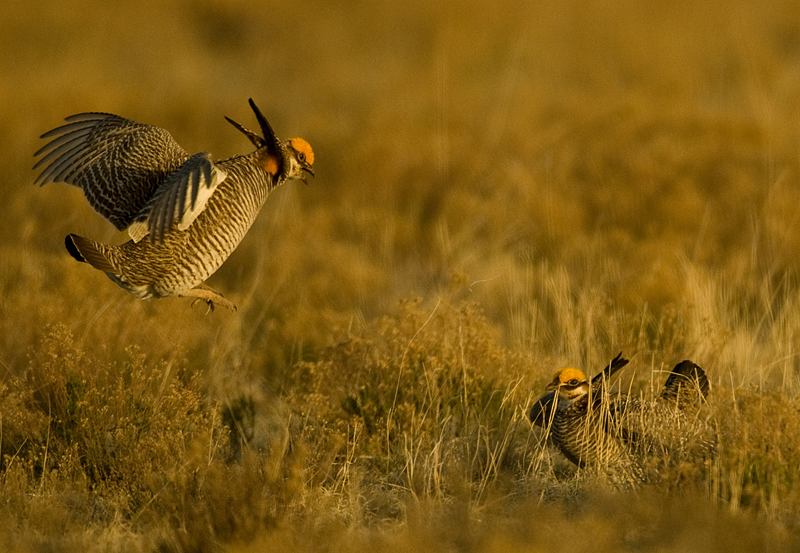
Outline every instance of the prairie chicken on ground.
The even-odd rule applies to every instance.
[[[629,362],[620,354],[601,372],[589,381],[580,369],[569,368],[559,371],[547,388],[548,392],[535,403],[530,412],[531,422],[546,429],[549,436],[565,457],[578,466],[590,468],[603,475],[612,483],[620,487],[630,487],[646,480],[647,457],[658,455],[669,457],[672,448],[685,447],[691,439],[702,440],[693,414],[707,396],[709,387],[707,378],[702,368],[690,361],[683,361],[673,368],[657,400],[648,403],[636,398],[610,396],[607,387],[607,380]]]
[[[43,168],[35,183],[64,182],[81,187],[91,206],[121,230],[127,230],[132,239],[120,245],[107,245],[73,234],[66,235],[65,245],[71,256],[106,273],[115,283],[142,299],[169,296],[189,296],[205,300],[211,309],[217,304],[234,310],[236,306],[204,283],[223,263],[238,245],[251,226],[271,191],[289,179],[305,180],[305,174],[313,175],[314,154],[309,143],[301,138],[280,140],[251,98],[249,102],[260,125],[261,136],[227,117],[229,122],[253,143],[256,151],[214,162],[208,153],[189,154],[179,146],[166,130],[105,113],[82,113],[66,117],[66,124],[44,133],[41,138],[51,140],[34,154],[40,157],[33,169]]]

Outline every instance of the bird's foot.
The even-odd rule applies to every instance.
[[[193,306],[199,301],[205,302],[207,306],[207,314],[214,311],[216,306],[221,306],[232,311],[237,311],[236,304],[227,299],[220,293],[202,284],[197,287],[182,293],[179,295],[195,298],[191,305]]]
[[[207,308],[205,315],[207,315],[215,310],[215,305],[213,301],[209,299],[196,298],[192,301],[191,305],[192,309],[198,302],[203,302],[206,304]]]

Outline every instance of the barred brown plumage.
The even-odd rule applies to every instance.
[[[673,368],[657,400],[649,402],[621,396],[614,400],[609,396],[606,385],[607,379],[629,362],[619,354],[604,370],[589,381],[583,372],[574,368],[566,368],[559,371],[547,388],[548,392],[537,400],[531,409],[529,416],[532,423],[545,428],[549,437],[568,460],[581,467],[589,468],[601,474],[617,487],[631,487],[647,480],[644,457],[656,455],[669,456],[672,445],[693,440],[706,450],[714,449],[701,435],[702,427],[692,415],[693,410],[708,396],[709,384],[704,370],[691,361],[683,361]]]
[[[271,191],[291,178],[305,181],[305,174],[313,175],[314,152],[303,138],[280,140],[251,98],[249,103],[260,125],[260,135],[225,117],[229,122],[252,142],[256,151],[215,162],[204,152],[188,155],[166,130],[105,113],[83,113],[66,117],[66,123],[43,134],[49,141],[33,155],[40,156],[33,169],[42,168],[35,182],[40,185],[52,182],[64,182],[81,187],[90,205],[119,229],[126,229],[132,239],[120,245],[107,245],[70,233],[65,239],[66,249],[76,260],[88,263],[107,274],[114,282],[140,298],[174,296],[189,296],[205,300],[211,309],[216,303],[235,310],[234,304],[204,284],[205,280],[218,269],[238,245],[251,226]]]

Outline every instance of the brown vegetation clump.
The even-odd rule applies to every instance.
[[[154,361],[132,347],[120,363],[102,362],[74,346],[74,338],[63,325],[46,330],[23,371],[5,383],[0,393],[0,418],[2,425],[3,518],[25,523],[24,532],[4,536],[9,548],[48,543],[54,526],[62,528],[66,538],[81,541],[84,522],[100,534],[108,528],[134,535],[144,527],[151,531],[133,542],[143,547],[160,543],[190,550],[215,539],[242,539],[275,525],[298,481],[294,452],[257,449],[238,445],[234,413],[227,426],[222,423],[231,408],[209,401],[199,373],[169,362]],[[236,441],[236,462],[231,461]],[[110,545],[101,540],[100,548]]]
[[[500,476],[510,476],[509,466],[519,461],[508,451],[514,437],[529,431],[519,423],[520,405],[526,394],[519,389],[520,360],[501,347],[489,323],[473,304],[453,305],[438,303],[429,311],[414,301],[403,303],[397,316],[384,316],[362,332],[343,336],[339,342],[323,351],[318,361],[298,365],[286,386],[292,402],[307,413],[303,433],[308,441],[330,445],[313,450],[333,458],[327,463],[323,457],[314,462],[321,484],[337,487],[359,485],[361,507],[368,512],[385,505],[377,514],[383,517],[401,510],[407,498],[443,499],[455,494],[480,499]]]

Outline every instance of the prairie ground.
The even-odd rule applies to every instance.
[[[791,551],[800,549],[800,4],[794,1],[560,2],[251,2],[238,1],[76,2],[7,2],[0,25],[0,162],[6,186],[0,250],[0,550],[25,552],[162,551],[606,551]],[[317,177],[307,186],[293,182],[275,192],[241,246],[209,283],[239,304],[239,311],[209,313],[185,299],[138,300],[65,252],[62,239],[69,231],[117,244],[125,237],[90,209],[77,187],[33,185],[32,154],[42,143],[37,137],[72,112],[107,111],[167,128],[189,152],[208,151],[218,160],[247,150],[249,144],[222,119],[223,114],[255,127],[246,100],[253,96],[282,137],[302,135],[315,146]],[[706,463],[673,466],[640,490],[615,492],[565,461],[527,421],[527,410],[559,366],[574,365],[595,372],[620,350],[633,360],[620,376],[620,387],[651,395],[674,363],[689,357],[709,372],[716,456]]]

